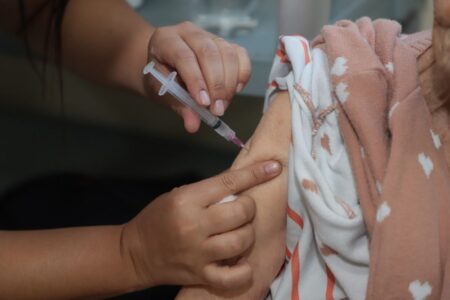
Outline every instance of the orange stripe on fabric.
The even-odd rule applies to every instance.
[[[305,64],[308,64],[310,61],[309,51],[308,46],[304,40],[301,40],[301,43],[303,47],[305,54]]]
[[[333,291],[335,283],[335,279],[334,275],[328,267],[329,266],[326,266],[327,282],[326,296],[326,300],[334,300],[333,295]]]
[[[278,48],[276,52],[276,55],[281,59],[285,57],[285,54],[283,50],[279,48]]]
[[[279,86],[278,85],[274,79],[272,82],[268,83],[268,88],[275,87]]]
[[[284,63],[288,62],[288,58],[286,54],[282,49],[278,49],[276,53],[276,55],[280,58],[280,62],[283,63]]]
[[[289,249],[286,247],[285,250],[285,254],[288,260],[290,260],[292,256],[292,255]]]
[[[293,210],[288,206],[287,213],[288,217],[289,217],[303,229],[304,223],[302,217]]]
[[[299,259],[298,247],[299,245],[298,242],[294,250],[291,262],[292,283],[291,296],[291,300],[300,300],[299,287],[300,264],[300,257]]]

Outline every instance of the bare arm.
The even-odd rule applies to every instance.
[[[86,0],[71,0],[68,5],[64,19],[62,35],[63,43],[64,64],[74,71],[91,80],[110,85],[119,86],[146,95],[143,83],[142,70],[148,59],[147,49],[150,38],[154,30],[153,26],[145,21],[122,0],[98,0],[94,1]]]
[[[0,294],[2,299],[68,299],[88,297],[102,298],[127,292],[137,288],[137,280],[132,271],[132,267],[121,251],[120,246],[121,226],[106,226],[102,227],[92,227],[14,232],[0,232],[0,269]]]
[[[273,161],[255,164],[239,170],[226,172],[211,178],[175,189],[158,197],[129,222],[119,226],[103,226],[27,231],[0,231],[0,299],[99,299],[162,284],[185,285],[205,285],[229,289],[235,289],[247,284],[251,279],[252,269],[247,261],[231,267],[221,265],[221,261],[240,255],[250,248],[255,238],[250,223],[255,213],[255,204],[251,197],[241,196],[234,202],[223,205],[220,212],[210,206],[227,195],[245,190],[274,178],[280,173],[281,166]]]
[[[73,0],[68,2],[63,19],[62,30],[62,44],[63,64],[84,77],[100,83],[124,87],[137,92],[144,94],[144,90],[142,82],[142,69],[147,61],[147,48],[149,39],[154,30],[153,26],[145,21],[122,0]],[[44,5],[44,7],[28,26],[28,35],[33,49],[38,52],[43,52],[47,33],[51,5],[46,5],[46,0],[25,0],[27,17]],[[3,28],[13,33],[22,34],[19,30],[21,26],[18,1],[3,1],[1,15]],[[55,42],[53,34],[51,43]],[[48,50],[53,50],[52,44]]]
[[[233,95],[241,90],[249,80],[251,71],[250,60],[245,49],[235,44],[230,43],[187,22],[171,26],[155,28],[129,7],[125,0],[70,0],[67,5],[62,24],[62,61],[65,66],[82,76],[95,82],[125,88],[150,98],[154,98],[159,85],[155,80],[142,76],[142,70],[149,60],[155,61],[157,68],[165,73],[175,69],[193,97],[200,104],[209,108],[215,115],[223,115],[231,102]],[[8,31],[17,33],[20,27],[19,1],[0,0],[0,26]],[[33,48],[38,51],[42,51],[46,35],[49,16],[49,6],[28,26],[28,34]],[[169,98],[158,99],[171,108],[182,117],[187,131],[194,132],[198,130],[200,123],[198,116],[185,107]],[[30,13],[40,7],[47,0],[24,0]]]
[[[265,299],[272,282],[280,270],[285,258],[285,232],[287,201],[287,174],[288,150],[291,136],[290,103],[287,93],[280,93],[264,115],[251,139],[248,144],[249,151],[243,149],[232,165],[232,169],[241,168],[257,161],[268,159],[276,159],[285,165],[282,174],[270,182],[253,188],[243,193],[254,198],[256,205],[256,215],[253,224],[255,232],[255,243],[246,256],[253,270],[253,279],[251,283],[243,288],[226,291],[204,287],[185,287],[178,296],[177,300],[212,299],[235,299],[248,300]]]

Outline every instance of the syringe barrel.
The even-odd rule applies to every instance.
[[[174,80],[177,74],[176,72],[172,72],[167,78],[157,70],[156,70],[154,62],[150,62],[144,69],[144,74],[151,73],[161,84],[161,88],[159,94],[161,96],[168,92],[183,104],[190,108],[198,114],[203,122],[212,127],[219,121],[219,118],[211,113],[205,108],[197,104],[191,97],[187,91],[183,88]]]
[[[212,128],[220,135],[228,141],[230,141],[234,138],[236,137],[236,133],[225,123],[219,119],[218,118],[218,123],[213,127]]]
[[[206,108],[201,106],[194,102],[194,101],[187,92],[187,91],[182,88],[177,82],[173,82],[173,90],[169,89],[168,91],[172,96],[176,97],[184,104],[189,107],[199,115],[203,122],[212,127],[219,121],[219,118],[211,113]]]

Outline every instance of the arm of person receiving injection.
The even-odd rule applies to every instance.
[[[176,69],[189,92],[198,103],[209,108],[216,115],[221,116],[229,105],[234,94],[242,89],[249,79],[251,71],[250,61],[244,48],[226,41],[187,22],[172,26],[156,28],[142,18],[123,0],[67,1],[61,28],[62,64],[83,77],[102,84],[124,88],[144,96],[161,102],[172,109],[182,117],[187,131],[194,132],[198,130],[200,123],[198,116],[189,109],[169,97],[155,97],[159,84],[143,76],[142,69],[150,60],[154,60],[158,69],[165,73]],[[26,35],[33,50],[39,52],[45,52],[47,36],[49,27],[50,10],[55,8],[51,3],[55,3],[59,6],[66,1],[32,0],[24,0],[27,25],[24,29],[19,8],[20,1],[0,1],[0,26],[7,31],[22,36]],[[49,40],[54,44],[57,40],[54,33]],[[29,20],[36,11],[40,12]]]
[[[257,212],[253,223],[255,231],[255,243],[245,256],[253,268],[253,278],[252,283],[240,289],[224,291],[203,286],[191,287],[184,287],[177,296],[177,300],[211,299],[265,299],[270,286],[283,264],[285,256],[285,232],[287,201],[287,173],[288,151],[291,134],[291,111],[289,98],[287,93],[280,93],[276,97],[262,118],[256,130],[244,149],[240,152],[230,169],[238,169],[246,166],[254,162],[269,159],[276,159],[284,165],[282,174],[270,182],[253,188],[243,193],[254,198],[257,206]]]
[[[244,289],[232,291],[222,291],[206,287],[186,287],[182,289],[178,296],[177,300],[202,299],[206,300],[231,299],[252,300],[265,298],[271,284],[283,262],[284,254],[284,225],[286,221],[283,210],[286,209],[287,168],[285,167],[282,175],[270,183],[251,189],[247,193],[255,195],[257,212],[254,223],[256,238],[255,245],[247,255],[248,259],[254,270],[252,284]],[[450,113],[450,95],[448,81],[450,77],[450,2],[446,0],[434,0],[435,18],[433,30],[433,45],[418,58],[418,68],[422,91],[433,118],[433,124],[441,133],[442,137],[450,137],[450,130],[448,126]],[[290,105],[286,94],[279,94],[263,117],[248,145],[249,153],[243,150],[234,162],[233,167],[269,157],[277,157],[286,164],[291,129],[290,122]],[[443,146],[446,150],[447,164],[450,165],[450,138],[441,138]],[[447,264],[448,271],[450,264]]]

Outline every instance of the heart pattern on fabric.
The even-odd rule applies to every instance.
[[[394,64],[392,62],[388,62],[390,63],[385,64],[385,68],[391,73],[393,74],[394,72]]]
[[[411,282],[409,286],[409,290],[414,299],[415,300],[422,300],[426,299],[426,297],[430,295],[432,291],[432,288],[428,282],[421,283],[419,280],[414,280],[416,281]]]
[[[429,156],[425,155],[425,153],[420,153],[418,156],[418,160],[422,167],[428,179],[429,179],[430,175],[434,168],[434,166],[433,162]]]
[[[340,82],[340,83],[336,85],[336,87],[335,91],[338,98],[341,103],[345,103],[349,95],[349,93],[347,90],[347,84]]]
[[[348,67],[347,66],[347,59],[344,57],[337,57],[333,66],[331,70],[331,74],[333,75],[340,76],[344,75]]]
[[[389,205],[385,200],[378,208],[377,210],[376,217],[377,222],[380,223],[387,217],[390,215],[391,211],[391,209]]]
[[[434,133],[433,130],[430,129],[431,136],[436,149],[439,149],[441,147],[441,143],[439,135]]]

